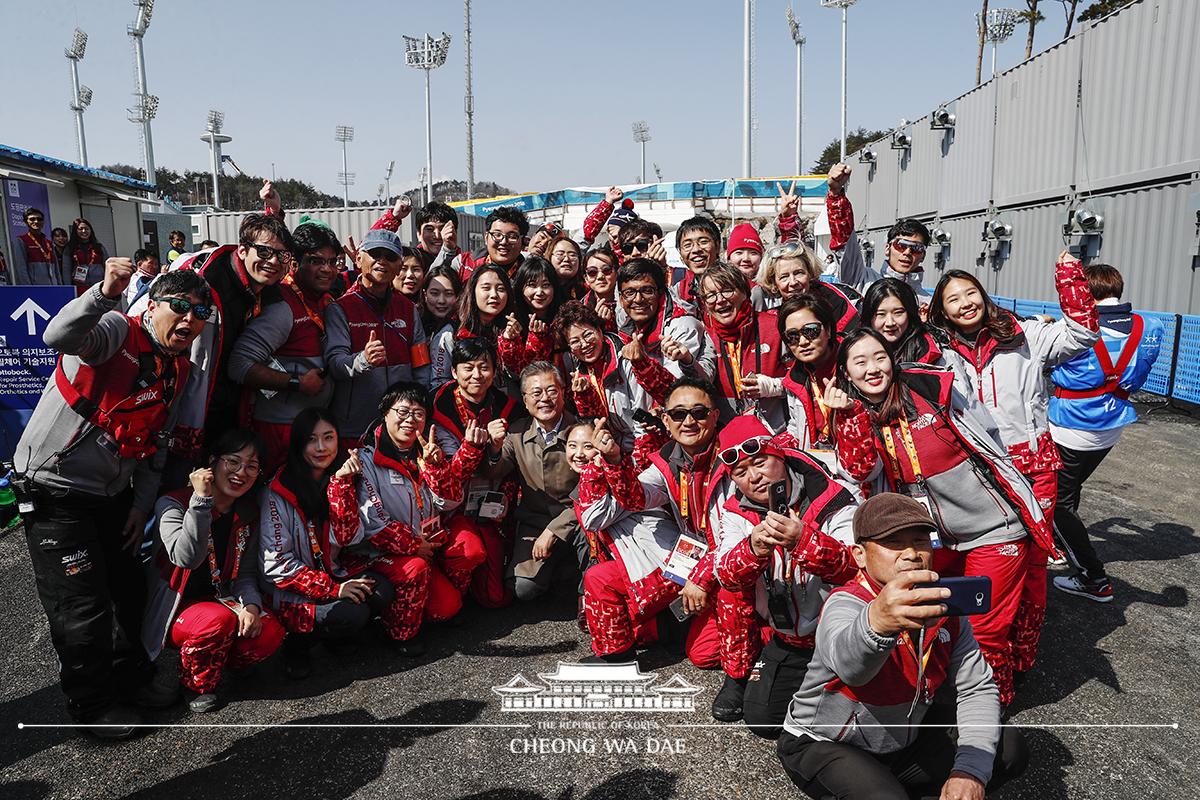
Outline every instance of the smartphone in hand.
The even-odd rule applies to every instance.
[[[914,588],[949,588],[952,596],[939,602],[947,607],[946,616],[967,616],[983,614],[991,611],[992,585],[990,577],[984,576],[944,577],[933,583],[921,584]]]

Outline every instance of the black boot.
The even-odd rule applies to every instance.
[[[311,642],[308,636],[302,635],[296,635],[285,638],[282,649],[285,671],[288,678],[294,680],[301,680],[307,678],[311,673]]]
[[[658,644],[668,652],[674,655],[683,655],[685,652],[687,637],[693,617],[689,616],[685,621],[679,621],[672,610],[668,609],[657,614],[655,620]]]
[[[712,707],[712,715],[714,719],[723,722],[735,722],[741,720],[743,715],[743,701],[747,678],[736,679],[726,675],[722,686],[714,699]]]
[[[636,645],[625,650],[614,653],[602,655],[591,654],[587,656],[580,658],[578,663],[587,664],[596,664],[607,663],[616,664],[636,662]]]

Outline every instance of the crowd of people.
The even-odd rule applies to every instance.
[[[946,798],[975,798],[1021,771],[1026,755],[1019,734],[998,724],[1034,666],[1047,600],[1047,564],[1065,556],[1073,570],[1053,584],[1075,595],[1105,603],[1113,590],[1078,513],[1081,486],[1136,416],[1129,399],[1153,365],[1162,331],[1121,304],[1121,273],[1062,253],[1053,266],[1062,319],[1021,319],[996,305],[974,273],[950,268],[929,289],[921,265],[931,235],[918,219],[893,225],[878,270],[865,263],[846,190],[851,170],[839,164],[829,174],[830,261],[812,252],[793,191],[783,191],[770,247],[750,222],[723,232],[708,216],[688,218],[673,232],[680,265],[669,264],[663,231],[612,186],[575,237],[553,222],[532,229],[522,211],[502,206],[487,216],[483,249],[459,249],[455,211],[436,201],[415,211],[399,200],[354,247],[315,219],[287,228],[276,191],[264,184],[265,212],[246,215],[236,243],[177,253],[162,271],[153,255],[33,260],[18,263],[31,277],[65,263],[83,291],[50,322],[44,341],[62,355],[18,446],[15,459],[30,554],[71,717],[100,737],[126,738],[140,717],[131,707],[177,703],[181,685],[193,713],[220,708],[222,684],[280,651],[288,678],[306,679],[318,643],[334,655],[370,627],[402,658],[422,657],[440,622],[555,595],[573,598],[595,662],[627,663],[653,643],[725,675],[711,715],[776,740],[786,774],[810,797],[903,797],[924,787]],[[943,577],[985,576],[991,605],[972,616],[949,615]],[[30,211],[30,253],[41,246],[38,213]],[[396,234],[412,212],[415,246]]]

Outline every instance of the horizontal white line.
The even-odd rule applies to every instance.
[[[395,728],[529,728],[534,726],[528,723],[522,724],[460,724],[438,723],[416,724],[380,723],[346,724],[320,723],[285,723],[166,723],[162,724],[144,723],[126,725],[118,724],[80,724],[18,723],[17,729],[50,729],[61,728],[84,729],[117,728],[145,728],[149,729],[168,728],[232,728],[236,729],[255,728],[365,728],[370,729]]]
[[[989,724],[924,724],[910,725],[904,727],[923,728],[1030,728],[1034,729],[1051,728],[1117,728],[1152,729],[1157,728],[1176,729],[1180,727],[1178,722],[1171,723],[1120,724],[1080,723],[1028,723],[1024,724],[1010,723],[993,725]],[[664,727],[703,728],[737,728],[737,723],[664,723]],[[854,727],[863,728],[894,728],[898,725],[868,724],[859,723]],[[780,725],[761,724],[757,725],[744,724],[740,727],[780,728]],[[832,723],[827,725],[812,725],[807,727],[842,727],[842,723]]]

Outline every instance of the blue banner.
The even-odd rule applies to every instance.
[[[57,353],[45,345],[43,338],[48,322],[77,294],[71,286],[2,286],[0,290],[0,459],[9,460],[56,364]]]

